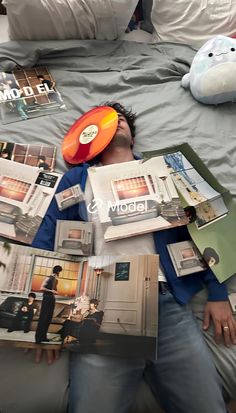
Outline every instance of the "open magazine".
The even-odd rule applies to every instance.
[[[0,158],[0,234],[4,237],[19,241],[26,244],[31,244],[53,197],[60,180],[61,175],[53,172],[43,171],[39,168]]]
[[[188,214],[190,221],[188,229],[193,240],[208,266],[209,265],[219,281],[223,282],[235,274],[235,260],[234,260],[236,240],[236,205],[227,189],[222,186],[211,173],[191,147],[187,144],[184,144],[155,151],[144,152],[143,155],[145,160],[162,155],[178,192],[183,206]]]
[[[9,141],[0,141],[0,158],[1,158],[37,167],[45,171],[53,171],[55,167],[56,153],[56,147],[54,146],[43,145],[33,144],[17,143]]]
[[[40,288],[46,277],[51,275],[53,267],[60,265],[62,269],[57,279],[57,292],[53,314],[49,326],[47,334],[48,341],[41,344],[49,348],[62,346],[66,349],[81,352],[128,357],[156,359],[156,351],[158,292],[158,255],[124,256],[93,256],[86,258],[66,255],[55,252],[41,250],[14,244],[6,244],[0,243],[0,345],[7,345],[30,348],[35,347],[35,333],[37,329],[41,311],[42,295]]]
[[[65,105],[59,92],[56,87],[55,81],[47,67],[34,67],[36,68],[21,69],[16,69],[10,73],[6,72],[0,72],[0,107],[2,123],[6,124],[29,119],[49,114],[57,113],[66,109]]]
[[[99,219],[103,227],[105,242],[174,227],[187,224],[188,220],[186,216],[163,156],[159,156],[152,158],[145,162],[139,160],[106,166],[89,168],[88,172],[93,194],[97,207]]]

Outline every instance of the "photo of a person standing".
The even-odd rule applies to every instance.
[[[52,274],[44,280],[40,288],[43,293],[43,298],[39,318],[39,320],[35,336],[36,343],[46,342],[51,341],[47,337],[47,332],[52,318],[55,305],[55,295],[57,295],[57,289],[58,277],[63,268],[59,265],[53,266]]]

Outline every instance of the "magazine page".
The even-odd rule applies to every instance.
[[[45,171],[52,171],[55,169],[56,153],[57,148],[54,146],[50,146],[42,144],[41,145],[35,144],[27,144],[3,141],[0,141],[0,158],[1,158],[37,167]]]
[[[55,80],[47,67],[34,67],[36,68],[20,69],[16,69],[10,73],[6,72],[0,72],[0,108],[2,123],[7,124],[15,122],[22,121],[49,114],[51,114],[66,110],[66,107],[62,99],[61,95],[57,89]]]
[[[94,197],[93,201],[97,207],[98,216],[104,230],[104,237],[105,241],[110,241],[164,229],[171,228],[175,226],[185,225],[188,221],[182,206],[176,189],[173,183],[166,165],[162,156],[151,158],[145,163],[141,160],[120,163],[120,164],[89,168],[88,173]]]
[[[26,244],[31,244],[58,186],[61,176],[60,174],[41,170],[40,168],[31,166],[0,158],[0,234],[4,237],[19,241]]]
[[[58,293],[53,295],[55,298],[55,305],[53,311],[53,315],[50,321],[48,330],[46,332],[48,341],[42,342],[43,346],[50,349],[61,346],[60,336],[56,333],[61,329],[64,322],[69,316],[74,301],[76,296],[78,280],[82,271],[82,267],[81,258],[69,256],[62,254],[15,244],[0,242],[0,345],[13,346],[27,348],[34,348],[36,345],[36,332],[38,327],[42,305],[43,295],[41,288],[43,282],[51,276],[56,265],[62,268],[56,281],[55,291]],[[59,337],[59,340],[52,340],[55,336]]]
[[[210,267],[219,281],[223,282],[235,274],[235,262],[234,258],[236,239],[236,205],[229,191],[220,184],[204,164],[198,156],[188,144],[181,145],[156,151],[144,152],[143,155],[145,160],[163,153],[165,160],[174,153],[181,153],[184,160],[185,165],[191,164],[197,172],[212,189],[212,194],[214,190],[219,194],[214,199],[205,201],[196,206],[190,205],[190,207],[182,195],[180,198],[184,207],[188,206],[188,210],[191,223],[187,226],[193,240],[203,257],[205,261]]]
[[[158,255],[130,256],[93,256],[86,258],[66,255],[55,252],[36,249],[30,247],[0,243],[0,345],[34,348],[38,342],[46,348],[52,349],[62,347],[70,351],[127,357],[156,359],[156,350],[158,294]],[[49,301],[42,289],[52,278],[55,282]],[[51,298],[53,303],[52,317],[44,322],[45,299],[48,307]],[[43,330],[45,332],[42,340],[37,340]]]
[[[176,243],[168,244],[167,247],[171,259],[177,276],[179,277],[184,276],[205,270],[207,266],[203,258],[194,243],[190,240],[184,241]]]
[[[93,224],[90,222],[77,221],[65,220],[57,220],[56,225],[56,229],[54,250],[62,253],[74,255],[78,255],[87,256],[92,255],[93,243]]]
[[[223,194],[227,192],[226,189],[219,185],[216,179],[211,175],[209,170],[202,164],[202,162],[191,149],[187,143],[179,146],[165,149],[161,152],[168,168],[172,179],[183,201],[184,205],[193,206],[196,212],[196,224],[199,228],[226,215],[228,211],[227,207],[224,201]],[[145,159],[155,156],[161,151],[153,151],[154,152],[144,152],[143,154]]]
[[[80,289],[76,298],[72,318],[65,323],[62,335],[65,348],[72,351],[129,358],[135,358],[156,359],[157,341],[158,277],[158,255],[130,256],[122,255],[120,256],[96,256],[90,257],[85,261],[86,269],[81,280]],[[87,298],[87,307],[84,305]]]

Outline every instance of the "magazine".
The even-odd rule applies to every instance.
[[[104,231],[104,236],[105,242],[174,227],[187,224],[188,220],[185,213],[165,162],[163,156],[151,158],[145,162],[138,160],[107,166],[89,168],[88,173],[96,205],[99,219],[102,224]],[[88,211],[94,214],[95,209],[88,206]]]
[[[0,141],[0,158],[1,158],[37,167],[45,171],[53,171],[55,167],[56,153],[56,147],[54,146],[43,145],[33,144],[26,144],[11,142],[4,141]]]
[[[197,248],[192,241],[188,240],[189,241],[184,241],[176,243],[168,244],[167,248],[175,270],[177,276],[179,277],[184,276],[198,272],[203,270],[207,268],[207,266],[203,258]]]
[[[236,239],[236,205],[229,191],[221,185],[194,151],[187,143],[181,145],[143,153],[144,159],[148,160],[153,157],[163,155],[164,158],[177,189],[179,193],[182,204],[189,218],[188,230],[195,244],[206,262],[210,267],[219,281],[223,282],[235,274],[235,259],[234,259]],[[180,181],[176,176],[180,174]]]
[[[229,212],[222,196],[222,188],[214,179],[213,185],[208,182],[207,177],[212,181],[209,170],[201,168],[201,164],[197,163],[191,160],[193,155],[188,157],[184,154],[187,149],[187,144],[186,144],[180,146],[181,150],[173,150],[176,148],[169,148],[166,150],[161,151],[165,162],[169,170],[172,179],[182,199],[185,206],[192,206],[195,214],[195,223],[198,228],[201,228],[218,219],[223,217]],[[160,153],[160,151],[143,152],[145,160]],[[215,184],[220,190],[214,188]],[[190,148],[188,152],[189,155]]]
[[[54,309],[47,333],[48,342],[42,342],[43,347],[51,349],[63,347],[68,350],[105,355],[151,359],[156,359],[156,352],[158,293],[158,255],[122,256],[93,256],[86,258],[66,255],[54,252],[13,244],[6,244],[0,243],[0,345],[34,348],[36,345],[34,336],[38,326],[43,296],[40,289],[46,278],[52,274],[52,269],[59,264],[62,269],[57,278],[57,292]]]
[[[0,234],[4,237],[19,241],[26,244],[31,244],[45,214],[59,183],[61,176],[60,174],[44,171],[37,167],[35,167],[0,158]]]
[[[10,72],[0,72],[0,107],[2,122],[4,124],[12,123],[17,121],[26,120],[45,115],[64,111],[66,107],[58,90],[57,91],[55,80],[47,67],[36,67],[25,69],[20,68]]]
[[[67,254],[88,256],[92,254],[93,242],[93,225],[91,222],[75,221],[61,220],[57,220],[56,227],[55,241],[54,250],[60,252]]]

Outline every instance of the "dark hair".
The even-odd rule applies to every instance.
[[[58,273],[62,271],[62,267],[59,265],[57,265],[53,267],[53,273]]]
[[[100,302],[96,299],[94,298],[92,299],[91,299],[89,303],[92,304],[93,304],[97,307],[99,303]]]
[[[132,110],[130,110],[126,109],[123,105],[117,102],[113,101],[107,101],[102,105],[112,107],[118,113],[122,114],[125,118],[129,126],[131,133],[131,135],[134,139],[135,135],[135,127],[136,113],[133,113]]]
[[[46,160],[46,157],[43,155],[40,156],[39,154],[38,159],[39,161],[40,159],[44,161]]]
[[[219,262],[219,256],[216,251],[212,248],[210,247],[206,247],[208,248],[205,248],[203,252],[203,256],[204,260],[208,263],[210,260],[210,258],[213,258],[215,260],[215,264],[218,264]]]
[[[36,298],[36,294],[32,292],[28,294],[28,297],[31,297],[35,299]]]
[[[43,78],[44,80],[44,76],[40,74],[38,75],[37,76],[38,79]]]
[[[188,206],[184,208],[185,213],[188,219],[189,219],[189,223],[191,223],[195,221],[197,217],[196,210],[193,206]]]

